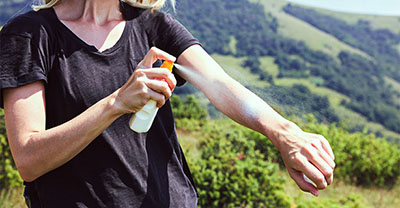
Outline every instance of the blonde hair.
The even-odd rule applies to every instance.
[[[159,9],[165,4],[166,0],[122,0],[120,1],[125,2],[128,4],[134,7],[142,8],[147,9]],[[39,5],[34,5],[33,8],[36,11],[42,9],[49,8],[54,6],[61,0],[39,0]],[[175,5],[175,0],[170,0],[171,3],[174,8]]]

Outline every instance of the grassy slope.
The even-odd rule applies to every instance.
[[[226,56],[215,54],[211,55],[231,77],[238,81],[245,86],[248,85],[256,86],[261,88],[270,86],[267,82],[261,81],[258,78],[259,76],[250,72],[250,70],[241,66],[245,58],[236,58],[232,56]]]
[[[266,13],[270,13],[278,19],[279,25],[279,33],[284,36],[292,38],[298,40],[303,41],[311,48],[316,50],[320,50],[331,55],[335,57],[339,54],[340,51],[348,51],[362,55],[366,57],[370,57],[367,54],[344,43],[332,36],[312,26],[305,22],[283,12],[282,9],[288,2],[284,0],[249,0],[252,2],[257,2],[263,5],[265,9]]]
[[[365,188],[359,187],[352,185],[346,184],[340,181],[336,181],[325,190],[320,191],[320,197],[316,198],[307,193],[302,192],[284,169],[279,172],[281,176],[286,179],[285,189],[285,193],[286,193],[297,201],[312,200],[316,203],[320,200],[324,199],[343,198],[351,194],[355,194],[360,195],[362,200],[363,204],[378,208],[398,208],[400,202],[400,198],[397,196],[400,195],[400,186],[397,186],[393,189],[389,191],[389,190],[373,188]]]
[[[251,1],[263,4],[267,13],[271,13],[278,18],[280,26],[279,31],[282,35],[303,41],[310,47],[317,50],[321,50],[331,55],[336,56],[341,50],[345,50],[362,55],[366,57],[370,57],[367,54],[340,41],[334,37],[298,19],[283,12],[281,8],[287,4],[288,2],[284,0],[251,0]],[[388,29],[395,33],[400,33],[400,17],[354,14],[336,12],[323,9],[313,8],[314,9],[321,13],[326,14],[345,21],[350,24],[355,24],[360,20],[365,20],[369,21],[373,29]],[[400,134],[390,131],[385,129],[382,125],[367,121],[364,117],[359,114],[337,105],[335,101],[332,104],[334,108],[338,113],[340,117],[350,120],[355,120],[365,124],[367,128],[373,131],[383,131],[385,136],[400,138]],[[397,92],[400,92],[400,84],[392,79],[388,78],[385,80],[387,84],[391,84]],[[326,95],[332,102],[331,93],[327,93]],[[320,95],[324,95],[324,93],[318,93],[319,90],[314,90],[313,92]],[[400,53],[400,44],[396,46],[396,47]],[[393,97],[395,99],[400,101],[400,97]],[[305,81],[296,80],[301,83]],[[310,87],[309,83],[307,86]]]
[[[368,21],[369,21],[372,28],[375,29],[387,29],[393,32],[394,33],[399,34],[400,32],[400,17],[390,16],[366,15],[368,14],[354,14],[339,12],[332,11],[324,9],[314,8],[312,9],[314,9],[320,13],[332,16],[338,19],[344,20],[345,21],[350,24],[357,24],[357,22],[361,20]],[[390,84],[392,85],[394,90],[395,90],[400,93],[400,83],[399,83],[394,80],[390,78],[385,78],[386,84]],[[398,46],[395,46],[400,53],[400,44],[396,45]],[[400,98],[398,97],[393,98],[399,101],[397,102],[400,103]]]
[[[348,13],[338,12],[322,9],[316,9],[318,12],[332,16],[338,19],[341,19],[345,21],[350,24],[355,24],[360,20],[365,20],[370,22],[373,29],[388,29],[395,33],[400,33],[400,17],[388,16],[367,15],[365,14],[352,14]]]
[[[301,84],[306,86],[315,94],[328,97],[331,105],[340,119],[343,125],[348,126],[346,127],[352,128],[358,125],[362,125],[369,130],[373,132],[378,132],[378,131],[382,133],[384,137],[391,138],[400,138],[400,134],[389,130],[380,124],[368,121],[364,116],[340,105],[341,100],[348,100],[350,99],[346,96],[330,89],[323,87],[319,87],[314,84],[309,80],[305,79],[296,79],[284,78],[282,79],[277,79],[274,83],[280,86],[291,86],[294,84]]]
[[[395,90],[400,92],[400,83],[398,83],[398,82],[394,80],[389,77],[385,77],[385,82],[393,86],[391,87]]]
[[[400,87],[400,83],[396,81],[389,77],[385,77],[385,80],[386,84],[391,85],[393,90],[397,91],[399,94],[397,95],[393,95],[394,98],[397,104],[400,106]]]

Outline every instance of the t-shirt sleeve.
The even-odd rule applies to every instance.
[[[157,12],[153,15],[153,19],[150,30],[150,36],[154,46],[160,49],[169,53],[177,58],[181,55],[183,51],[193,45],[200,44],[200,42],[179,22],[174,18],[168,14],[163,12]],[[175,74],[178,82],[178,86],[182,85],[186,82],[182,78]]]
[[[47,82],[47,72],[46,68],[47,62],[44,56],[46,53],[46,46],[47,38],[42,36],[44,36],[43,29],[40,24],[30,18],[22,17],[17,17],[8,23],[0,32],[0,107],[3,108],[3,89],[8,88],[13,88],[21,86],[41,80]]]

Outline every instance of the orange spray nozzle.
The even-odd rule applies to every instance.
[[[159,67],[162,68],[166,68],[171,72],[172,72],[173,64],[174,62],[166,60],[165,60],[161,66]]]
[[[161,66],[159,67],[162,68],[167,68],[171,73],[172,71],[174,62],[166,60],[165,60]],[[172,91],[173,89],[173,87],[169,85],[169,87]]]

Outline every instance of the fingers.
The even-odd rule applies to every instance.
[[[149,79],[146,75],[142,75],[138,77],[137,77],[135,81],[136,83],[140,83],[137,87],[140,91],[140,95],[141,99],[144,99],[145,104],[149,100],[153,100],[157,101],[157,107],[160,107],[164,105],[166,100],[171,97],[172,93],[172,91],[169,86],[168,83],[160,79]]]
[[[148,52],[143,59],[138,65],[137,69],[142,68],[151,68],[154,63],[159,59],[161,59],[175,62],[176,58],[169,54],[155,47],[152,47]]]
[[[302,154],[307,157],[308,161],[312,163],[313,167],[305,167],[310,171],[315,171],[315,168],[321,172],[325,178],[328,186],[329,185],[331,184],[333,180],[333,171],[334,165],[329,164],[333,162],[326,152],[311,145],[310,146],[303,149],[303,153]],[[327,187],[326,186],[325,183],[323,188]],[[321,187],[323,186],[318,186]]]
[[[305,146],[302,150],[303,152],[307,157],[310,162],[311,162],[323,173],[327,180],[328,184],[331,184],[333,179],[333,170],[335,167],[334,157],[333,152],[328,142],[323,136],[315,134],[307,133],[307,136],[312,139],[311,140],[310,144]]]
[[[325,138],[321,136],[324,139],[321,139],[322,145],[322,146],[324,149],[329,155],[332,159],[333,161],[335,158],[335,157],[331,147],[329,143]]]
[[[316,147],[317,146],[313,146],[320,151],[318,153],[319,155],[332,169],[335,168],[336,165],[333,159],[322,146]]]
[[[118,106],[122,113],[134,113],[139,111],[149,100],[153,100],[157,102],[157,106],[158,108],[163,106],[168,98],[172,95],[172,91],[168,85],[166,81],[154,79],[148,79],[145,73],[139,72],[134,72],[133,76],[128,80],[126,84],[116,91],[116,105]]]
[[[146,82],[146,85],[150,90],[155,92],[161,95],[163,95],[163,99],[165,101],[159,104],[162,104],[157,106],[160,107],[164,104],[166,99],[170,98],[172,94],[172,91],[169,86],[166,82],[162,80],[151,79]]]
[[[157,106],[158,108],[162,107],[165,103],[167,99],[166,98],[164,95],[150,89],[148,91],[148,96],[147,101],[152,100],[153,100],[157,102]]]
[[[137,73],[141,73],[147,77],[149,79],[151,79],[162,80],[166,82],[171,90],[173,90],[175,87],[177,82],[174,75],[167,69],[154,68],[150,68],[148,69],[139,69],[138,68]]]
[[[303,173],[313,182],[314,182],[318,189],[325,189],[328,185],[325,174],[323,174],[323,172],[313,164],[307,161],[307,162],[304,163],[304,168]]]
[[[321,135],[310,133],[306,133],[308,137],[312,138],[315,141],[312,143],[316,145],[314,146],[322,147],[323,150],[328,154],[332,161],[334,160],[334,154],[331,147],[329,143],[325,137]]]
[[[291,168],[288,168],[289,175],[290,175],[293,180],[294,180],[301,190],[306,191],[304,192],[309,192],[315,196],[318,196],[319,194],[318,189],[311,183],[306,181],[302,172],[295,170]]]
[[[319,146],[317,147],[322,147],[323,150],[328,154],[332,161],[334,160],[334,154],[331,147],[329,143],[326,139],[326,138],[321,135],[314,134],[310,133],[306,133],[308,134],[310,138],[314,138],[316,142],[313,143]]]
[[[328,185],[332,184],[333,180],[333,175],[334,165],[328,164],[330,163],[325,161],[330,160],[330,158],[325,152],[321,151],[319,153],[319,157],[313,157],[310,159],[311,163],[319,169],[325,177],[326,181],[328,184]]]
[[[148,52],[141,62],[137,65],[136,71],[140,71],[143,70],[142,72],[146,74],[146,76],[150,79],[158,79],[163,80],[167,82],[169,87],[171,90],[175,88],[176,84],[176,80],[172,73],[167,69],[160,69],[152,68],[153,64],[159,59],[167,60],[170,61],[175,62],[176,58],[169,54],[155,47],[152,47]]]
[[[315,166],[309,161],[311,157],[304,153],[300,152],[293,156],[293,160],[288,163],[285,162],[287,169],[291,168],[301,172],[305,174],[317,187],[319,189],[323,189],[327,187],[328,185],[327,181],[325,180],[325,176],[321,170]]]

